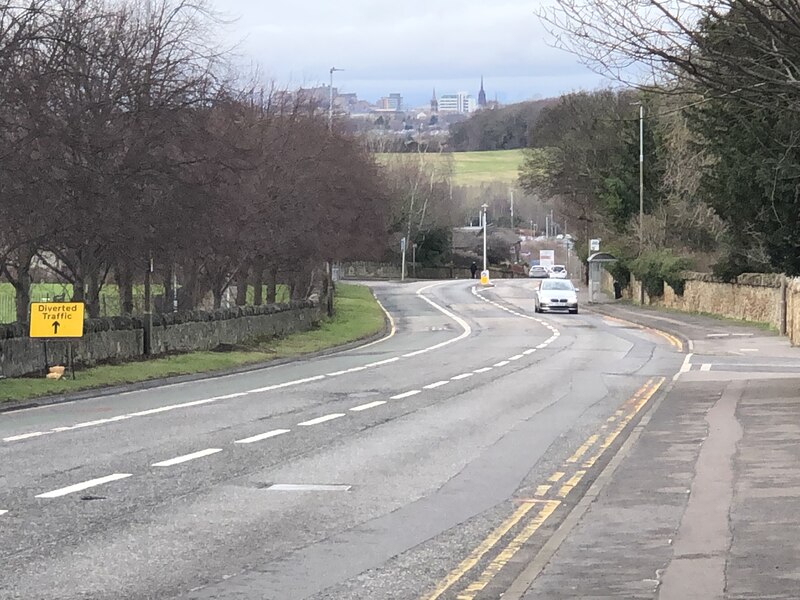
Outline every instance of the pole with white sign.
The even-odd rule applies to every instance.
[[[401,252],[402,256],[401,265],[401,281],[404,281],[405,277],[406,259],[406,239],[404,236],[401,240]]]

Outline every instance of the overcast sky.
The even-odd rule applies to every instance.
[[[360,98],[373,101],[392,92],[401,92],[407,105],[426,103],[434,86],[439,95],[463,90],[477,95],[480,77],[484,74],[487,96],[507,103],[526,99],[550,97],[567,92],[604,86],[609,83],[579,64],[574,57],[549,45],[550,37],[534,12],[544,0],[402,0],[398,2],[378,2],[372,0],[209,0],[222,15],[235,21],[224,27],[226,42],[241,41],[236,49],[240,62],[258,65],[264,77],[291,87],[306,86],[328,82],[330,66],[346,69],[335,75],[334,85],[344,92],[356,92]]]

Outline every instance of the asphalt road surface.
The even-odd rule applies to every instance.
[[[396,332],[375,344],[336,354],[242,374],[125,393],[0,415],[0,599],[147,598],[322,600],[497,598],[526,567],[604,469],[638,421],[685,362],[674,338],[599,315],[533,315],[532,292],[538,282],[513,279],[479,292],[470,281],[373,285],[376,294],[393,317]]]

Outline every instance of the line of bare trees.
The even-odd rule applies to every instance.
[[[243,85],[226,63],[226,55],[210,43],[218,22],[202,2],[183,0],[28,0],[27,4],[0,0],[0,275],[16,288],[17,320],[26,322],[33,265],[43,265],[73,287],[73,300],[84,300],[90,316],[99,316],[101,289],[109,282],[117,283],[123,313],[132,313],[134,286],[152,281],[163,284],[165,298],[172,298],[174,279],[180,280],[179,308],[194,309],[210,291],[218,308],[228,287],[236,285],[239,304],[244,304],[247,284],[254,285],[256,305],[274,300],[277,281],[289,284],[294,299],[306,296],[326,261],[372,257],[384,249],[384,189],[377,166],[359,143],[330,125],[323,114],[301,97],[263,86]],[[269,298],[261,297],[265,282]]]

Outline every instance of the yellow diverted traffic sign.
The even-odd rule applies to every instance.
[[[33,302],[30,307],[30,328],[29,337],[34,338],[79,338],[83,336],[84,316],[84,302]]]

